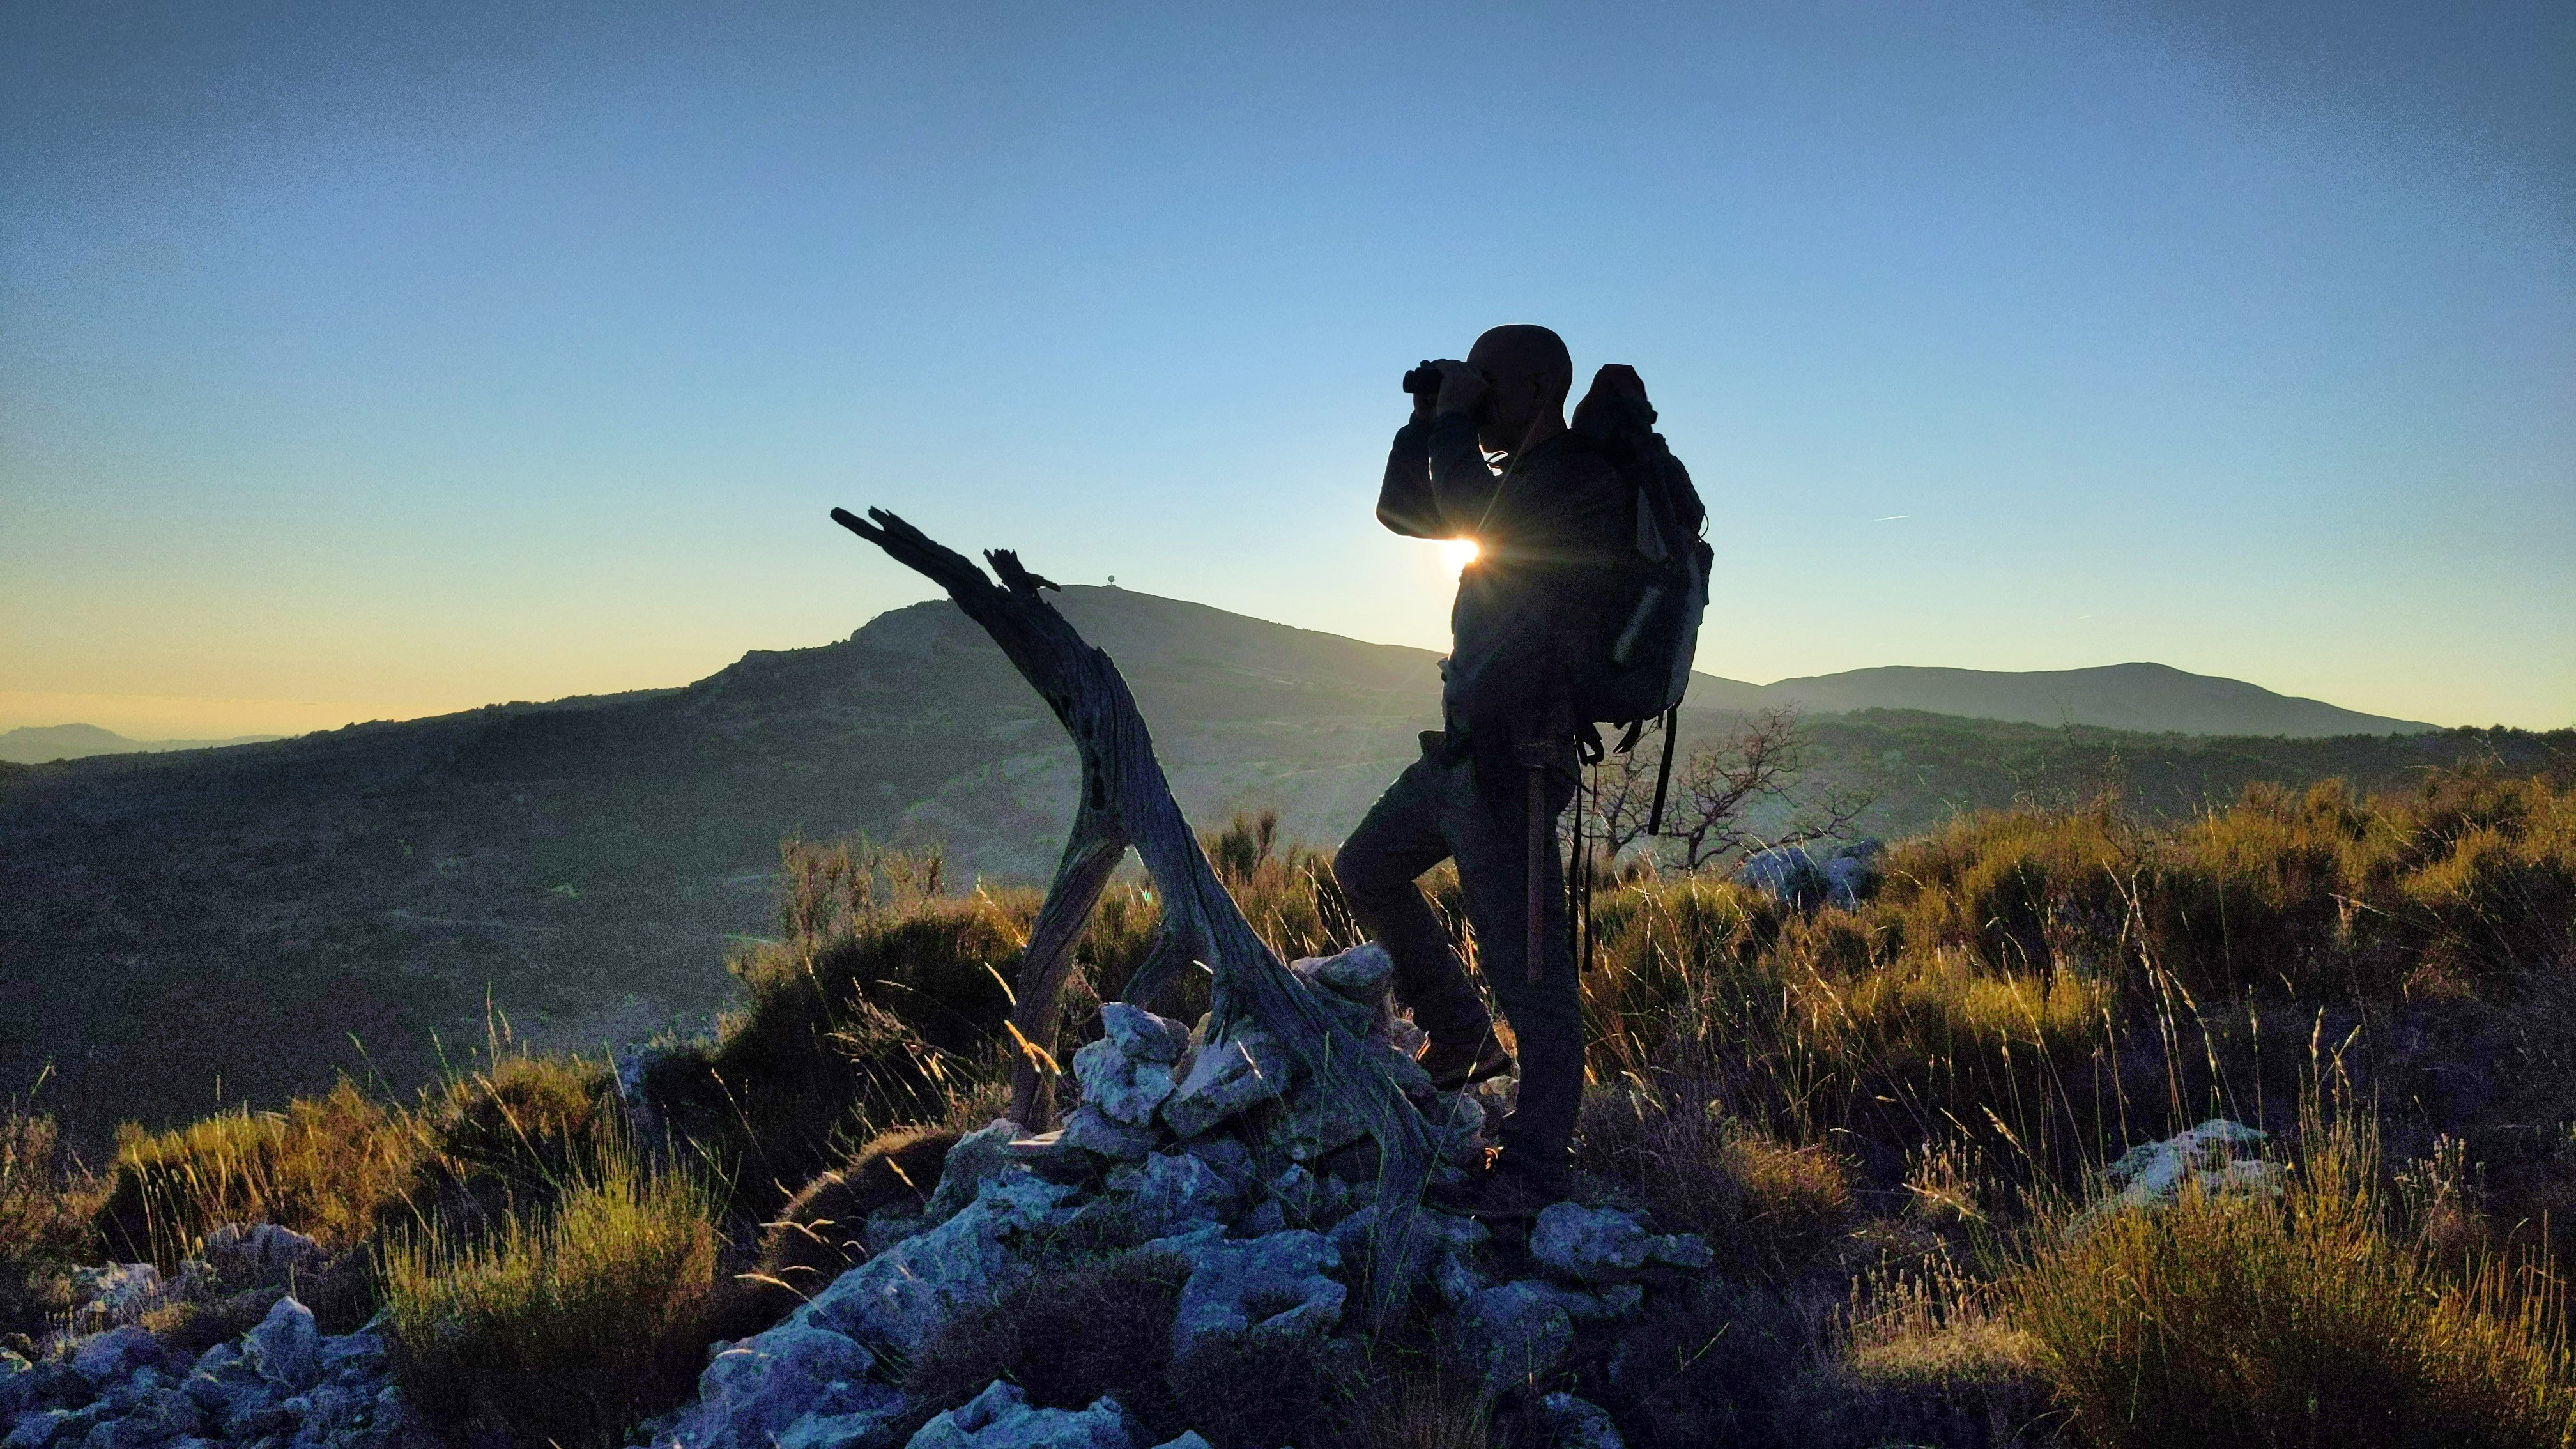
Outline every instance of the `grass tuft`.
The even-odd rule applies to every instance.
[[[604,1145],[573,1167],[548,1207],[508,1211],[492,1230],[462,1239],[434,1224],[389,1236],[376,1257],[391,1360],[397,1379],[421,1410],[454,1434],[527,1446],[613,1445],[636,1419],[678,1403],[695,1385],[718,1252],[709,1195],[687,1175],[650,1168],[621,1145]]]
[[[2390,1232],[2370,1129],[2350,1118],[2306,1132],[2307,1148],[2278,1203],[2254,1194],[2210,1195],[2191,1185],[2172,1207],[2054,1225],[2033,1258],[2005,1287],[2011,1321],[2033,1339],[2084,1435],[2106,1446],[2315,1444],[2561,1446],[2576,1432],[2576,1360],[2569,1355],[2562,1297],[2554,1281],[2491,1257],[2462,1278],[2443,1274],[2421,1239]]]

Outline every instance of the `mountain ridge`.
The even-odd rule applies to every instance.
[[[206,749],[272,741],[282,736],[256,734],[217,739],[183,739],[137,740],[89,723],[76,722],[49,726],[23,726],[0,732],[0,761],[24,764],[34,764],[106,754],[153,753]]]

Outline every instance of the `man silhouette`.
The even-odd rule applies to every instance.
[[[1449,1091],[1514,1068],[1458,954],[1415,882],[1442,859],[1455,858],[1481,969],[1518,1042],[1521,1084],[1490,1171],[1438,1203],[1487,1218],[1525,1217],[1565,1195],[1584,1068],[1578,974],[1564,928],[1564,886],[1554,823],[1578,781],[1573,722],[1564,699],[1562,641],[1580,635],[1600,590],[1586,586],[1634,538],[1629,493],[1614,469],[1567,429],[1562,412],[1573,376],[1565,343],[1546,327],[1513,325],[1484,332],[1464,360],[1440,360],[1438,389],[1416,391],[1413,416],[1394,437],[1376,515],[1387,528],[1410,537],[1475,540],[1479,552],[1462,572],[1452,614],[1453,650],[1443,662],[1443,729],[1422,734],[1423,753],[1390,786],[1338,852],[1333,869],[1356,914],[1393,956],[1396,994],[1430,1038],[1421,1060],[1437,1086]],[[1532,790],[1540,790],[1541,962],[1528,969]]]

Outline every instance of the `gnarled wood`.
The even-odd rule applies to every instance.
[[[1363,1122],[1380,1146],[1380,1218],[1370,1265],[1380,1311],[1390,1309],[1399,1291],[1432,1158],[1423,1121],[1364,1044],[1317,1004],[1264,943],[1219,881],[1174,798],[1131,694],[1114,664],[1039,596],[1048,582],[1028,572],[1010,550],[986,553],[998,585],[973,563],[881,509],[863,521],[836,507],[832,518],[940,585],[992,638],[1047,703],[1078,745],[1083,789],[1073,829],[1024,958],[1013,1022],[1031,1043],[1053,1041],[1059,994],[1075,941],[1115,865],[1131,843],[1161,892],[1162,936],[1122,996],[1141,1005],[1183,965],[1196,960],[1212,972],[1209,1038],[1218,1041],[1249,1022],[1276,1035],[1325,1091]],[[1025,1059],[1014,1082],[1014,1115],[1028,1130],[1042,1130],[1052,1117],[1047,1083]]]

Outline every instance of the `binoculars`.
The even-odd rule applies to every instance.
[[[1404,374],[1402,381],[1402,391],[1424,398],[1426,401],[1436,398],[1442,385],[1443,375],[1440,369],[1429,360],[1424,360],[1420,365]]]

